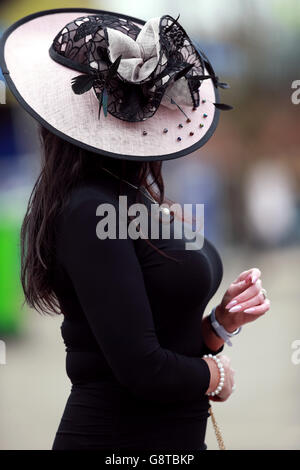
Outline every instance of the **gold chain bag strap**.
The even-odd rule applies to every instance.
[[[209,408],[209,413],[211,418],[214,430],[218,444],[219,448],[219,450],[226,450],[226,449],[222,435],[219,427],[216,421],[212,408],[211,404]]]

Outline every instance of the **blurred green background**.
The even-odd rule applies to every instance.
[[[187,1],[155,0],[144,2],[133,0],[73,2],[13,0],[1,1],[0,8],[0,33],[13,22],[27,14],[44,9],[72,6],[105,9],[147,19],[165,14],[180,16],[180,22],[211,60],[218,76],[231,84],[231,90],[222,91],[222,101],[235,106],[233,111],[222,114],[217,132],[205,147],[191,155],[178,160],[165,162],[163,167],[167,196],[181,203],[205,203],[205,235],[215,243],[221,254],[224,266],[224,278],[220,288],[206,310],[220,300],[226,288],[241,271],[256,266],[261,269],[263,284],[271,301],[271,311],[260,320],[245,327],[232,348],[226,347],[224,352],[229,356],[236,371],[237,389],[228,402],[214,406],[228,449],[300,449],[300,406],[299,402],[300,366],[292,362],[292,342],[300,338],[299,300],[300,222],[300,105],[292,103],[292,81],[299,80],[300,4],[299,0],[243,0]],[[59,328],[62,318],[42,317],[22,305],[23,300],[19,277],[19,232],[28,199],[39,170],[39,149],[35,121],[22,110],[7,89],[5,103],[0,104],[0,338],[6,342],[6,364],[0,366],[0,449],[47,449],[51,446],[70,388],[65,372],[65,354]],[[208,449],[216,449],[216,442],[210,424],[207,436]]]

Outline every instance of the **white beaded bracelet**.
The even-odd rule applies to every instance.
[[[221,391],[224,385],[225,376],[224,367],[221,361],[217,356],[213,356],[212,354],[202,356],[205,358],[208,358],[206,357],[213,359],[216,363],[218,367],[219,371],[219,382],[217,387],[215,391],[212,392],[207,394],[209,396],[213,396],[218,395]]]

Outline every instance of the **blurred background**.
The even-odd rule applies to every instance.
[[[0,33],[13,22],[28,14],[45,9],[77,6],[110,10],[145,19],[166,14],[176,17],[180,14],[180,22],[211,60],[217,75],[230,83],[232,89],[222,91],[222,101],[234,106],[234,110],[221,115],[217,132],[204,148],[187,157],[163,163],[168,197],[182,203],[199,202],[205,203],[205,235],[217,245],[223,259],[224,277],[220,289],[208,306],[207,313],[221,298],[226,288],[241,271],[255,266],[261,268],[263,282],[271,302],[271,311],[256,322],[245,326],[240,336],[234,339],[234,347],[224,349],[236,371],[236,390],[228,402],[213,405],[228,449],[300,449],[300,365],[292,361],[292,343],[300,338],[299,286],[300,234],[300,106],[292,103],[292,82],[299,80],[300,4],[299,0],[233,0],[208,2],[203,0],[190,0],[184,3],[176,0],[154,0],[145,3],[137,0],[62,1],[2,0],[0,6]],[[50,449],[71,386],[65,373],[65,352],[59,329],[62,317],[44,317],[22,306],[23,300],[19,277],[19,232],[27,201],[39,171],[39,150],[35,121],[20,108],[4,84],[0,70],[0,340],[5,342],[7,356],[0,356],[0,449]],[[218,448],[210,422],[206,440],[209,450]]]

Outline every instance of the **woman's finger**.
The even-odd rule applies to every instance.
[[[233,296],[230,301],[224,308],[228,309],[233,312],[241,310],[240,304],[246,301],[251,299],[252,297],[256,297],[261,291],[261,289],[262,283],[260,279],[258,279],[255,284],[252,284],[247,288],[243,291],[237,295]]]
[[[261,275],[261,271],[257,268],[251,268],[251,269],[243,271],[236,279],[233,283],[237,283],[244,280],[247,281],[249,278],[249,283],[251,280],[251,283],[255,283],[257,280]]]
[[[231,367],[230,369],[231,374],[230,377],[230,382],[231,388],[233,387],[234,383],[234,376],[235,372]]]
[[[218,357],[221,361],[223,364],[224,365],[228,366],[229,367],[231,361],[229,357],[227,355],[223,354],[219,355],[218,356]]]
[[[267,312],[270,308],[270,301],[269,299],[265,299],[263,303],[259,305],[247,308],[242,312],[252,314],[258,315],[262,315]]]
[[[228,311],[231,313],[237,312],[239,311],[241,312],[248,308],[260,305],[265,301],[265,298],[261,291],[261,289],[258,294],[250,298],[243,302],[239,302],[238,305],[234,305],[239,308],[235,310],[232,309],[235,307],[233,307]]]
[[[235,284],[233,283],[230,285],[226,292],[226,293],[229,297],[231,300],[244,291],[249,287],[249,284],[244,281],[244,280],[240,282]]]

